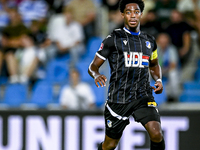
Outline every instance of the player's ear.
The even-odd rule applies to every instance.
[[[122,18],[124,18],[124,13],[121,13]]]
[[[143,16],[143,12],[141,12],[141,19]]]

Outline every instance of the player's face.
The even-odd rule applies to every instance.
[[[140,20],[142,16],[142,12],[141,12],[139,7],[138,4],[134,3],[130,3],[128,4],[127,4],[125,8],[124,13],[122,13],[122,17],[124,18],[124,23],[126,28],[134,32],[138,32],[139,30]]]

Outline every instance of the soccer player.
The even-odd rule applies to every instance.
[[[104,141],[99,145],[98,150],[114,150],[118,143],[126,126],[129,124],[129,119],[132,115],[136,121],[141,123],[147,131],[150,137],[151,143],[151,150],[165,150],[165,145],[162,132],[159,113],[157,109],[157,105],[152,94],[153,90],[157,94],[162,93],[163,87],[161,77],[162,79],[161,69],[158,63],[157,46],[154,37],[144,32],[140,31],[140,21],[144,7],[144,2],[141,0],[121,0],[119,6],[124,22],[124,29],[116,29],[109,35],[105,38],[90,65],[88,71],[93,78],[97,87],[102,86],[100,87],[106,86],[107,77],[99,73],[99,69],[106,59],[108,59],[111,70],[110,83],[109,82],[108,97],[105,106],[104,114],[106,133]],[[149,71],[155,82],[155,86],[151,87],[149,81]]]

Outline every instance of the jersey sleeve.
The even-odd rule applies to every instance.
[[[101,44],[99,49],[96,53],[96,55],[100,58],[104,60],[106,60],[110,54],[112,50],[112,48],[114,45],[114,40],[112,35],[108,35],[103,41]]]
[[[151,53],[150,60],[153,60],[157,58],[158,56],[157,49],[157,45],[155,41],[155,40],[154,38],[153,46],[152,55]]]

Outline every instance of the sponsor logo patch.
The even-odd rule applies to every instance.
[[[128,52],[130,53],[124,52],[124,56],[125,60],[124,59],[125,63],[125,67],[137,67],[141,68],[148,67],[149,65],[149,56],[143,55],[143,53],[139,52]]]
[[[99,49],[99,51],[103,49],[104,45],[102,42]]]

